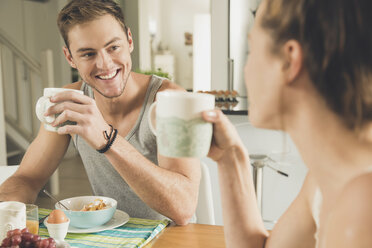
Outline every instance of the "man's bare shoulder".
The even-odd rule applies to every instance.
[[[82,81],[78,81],[70,84],[66,84],[68,85],[63,86],[63,88],[70,89],[80,90],[82,85]]]
[[[161,92],[161,91],[170,90],[174,90],[185,91],[185,89],[178,85],[174,83],[167,79],[164,79],[161,86],[158,91]]]
[[[372,247],[372,224],[372,172],[358,176],[350,181],[344,188],[339,198],[339,200],[335,205],[334,209],[330,215],[329,221],[327,225],[327,247]]]

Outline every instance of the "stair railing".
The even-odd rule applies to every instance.
[[[0,59],[1,63],[0,73],[2,82],[4,111],[5,117],[6,133],[25,150],[31,142],[36,137],[40,124],[35,114],[35,104],[38,98],[42,95],[42,91],[44,87],[53,87],[54,77],[53,73],[52,50],[42,51],[40,63],[34,59],[21,48],[9,37],[0,28],[0,50],[1,55]]]
[[[34,59],[11,39],[4,31],[0,29],[0,119],[0,165],[6,165],[6,135],[9,135],[25,151],[36,136],[40,127],[40,123],[35,114],[35,105],[37,100],[43,93],[43,88],[48,87],[54,87],[53,55],[51,50],[46,50],[41,53],[41,58],[40,63]],[[51,192],[56,195],[59,191],[59,180],[58,171],[57,169],[50,179]]]

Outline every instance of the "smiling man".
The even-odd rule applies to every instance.
[[[18,171],[0,187],[0,200],[16,200],[24,202],[34,202],[38,193],[58,166],[66,151],[72,137],[81,157],[88,175],[94,194],[112,197],[118,201],[118,209],[124,210],[132,217],[163,219],[165,215],[179,225],[187,224],[192,217],[196,208],[200,175],[199,161],[191,158],[179,159],[163,157],[157,153],[156,138],[149,129],[147,118],[147,112],[157,92],[169,89],[176,90],[184,90],[178,86],[162,78],[132,72],[131,53],[134,49],[131,31],[125,24],[121,8],[112,0],[71,0],[61,11],[58,17],[58,26],[66,45],[63,50],[68,63],[79,71],[82,81],[67,85],[65,87],[84,91],[84,96],[71,91],[60,93],[50,99],[57,104],[48,109],[46,115],[60,114],[52,124],[56,126],[67,121],[74,121],[77,125],[66,125],[58,129],[58,133],[46,131],[42,124],[39,133],[27,151]]]

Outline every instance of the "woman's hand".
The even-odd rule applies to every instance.
[[[205,121],[213,123],[213,135],[211,147],[208,156],[212,159],[218,162],[222,158],[227,155],[232,148],[237,147],[242,147],[243,145],[239,136],[234,126],[222,112],[221,110],[215,109],[216,110],[204,111],[202,114],[203,118]]]
[[[104,130],[110,131],[110,126],[107,124],[97,106],[95,100],[87,96],[71,91],[64,91],[53,96],[50,100],[51,102],[56,104],[48,109],[45,114],[46,115],[60,114],[51,125],[57,126],[68,121],[76,122],[76,125],[65,125],[58,128],[58,134],[76,134],[80,136],[95,149],[100,149],[105,146],[107,142],[104,137],[103,132]]]

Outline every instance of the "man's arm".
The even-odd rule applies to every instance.
[[[199,159],[193,158],[171,158],[162,156],[158,153],[158,160],[159,166],[157,166],[147,159],[122,137],[118,137],[109,151],[105,153],[108,159],[123,178],[143,201],[155,210],[173,220],[177,225],[186,225],[195,212],[197,203],[199,186],[201,174]],[[173,90],[185,91],[184,89],[173,83],[167,80],[164,80],[161,87],[158,91]]]
[[[33,203],[36,199],[38,193],[45,184],[56,169],[60,161],[63,157],[68,147],[70,139],[70,135],[58,135],[57,133],[46,131],[42,125],[41,126],[38,135],[28,148],[17,171],[0,186],[0,201],[13,200],[28,203]]]
[[[143,201],[152,208],[171,219],[180,225],[187,224],[194,213],[196,208],[200,175],[200,160],[190,158],[174,159],[158,156],[159,166],[155,165],[134,148],[125,138],[118,135],[115,141],[105,155],[113,166],[121,176]],[[102,134],[102,130],[110,130],[109,126],[98,108],[95,100],[87,96],[81,95],[74,92],[63,92],[56,95],[52,101],[57,102],[65,102],[54,106],[49,109],[49,114],[57,113],[61,113],[53,124],[57,125],[68,120],[75,121],[78,125],[67,125],[59,129],[57,133],[73,135],[77,134],[83,138],[91,147],[97,150],[102,148],[102,144],[106,142]],[[159,90],[183,90],[182,88],[165,80]]]
[[[186,225],[194,213],[196,208],[200,178],[200,160],[192,158],[183,158],[181,159],[159,156],[159,167],[148,160],[123,138],[119,136],[115,141],[109,151],[105,153],[107,158],[122,177],[140,198],[152,208],[173,220],[177,225]]]

